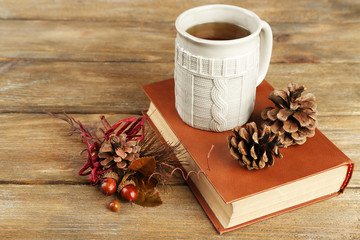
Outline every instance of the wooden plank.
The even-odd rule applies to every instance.
[[[115,22],[80,22],[58,21],[34,21],[0,20],[0,47],[1,51],[0,60],[18,60],[16,59],[59,61],[108,61],[153,62],[172,63],[174,56],[174,41],[176,33],[173,23]],[[348,23],[271,23],[275,39],[272,58],[272,63],[343,63],[360,62],[360,49],[358,45],[360,35],[356,33],[360,26],[360,22]]]
[[[1,63],[0,72],[0,110],[7,112],[40,112],[47,111],[58,112],[64,110],[68,112],[93,113],[115,112],[120,113],[131,113],[140,114],[140,111],[147,108],[149,104],[147,97],[141,90],[141,86],[148,83],[173,77],[172,64],[166,64],[122,63],[97,63],[49,62],[39,62],[17,61]]]
[[[79,134],[68,136],[71,127],[64,121],[57,119],[51,118],[46,114],[0,114],[0,131],[3,135],[0,139],[0,159],[6,168],[0,168],[0,183],[37,184],[53,183],[60,184],[88,184],[89,176],[79,176],[78,172],[86,161],[86,154],[79,155],[85,147]],[[92,128],[103,127],[100,121],[99,114],[88,114],[84,115],[70,115],[79,120],[86,126]],[[107,114],[106,117],[111,125],[123,119],[133,116],[140,117],[140,115],[118,114],[112,115]],[[172,184],[184,183],[183,179],[174,177],[170,182]]]
[[[0,19],[26,19],[86,21],[116,21],[161,22],[173,22],[178,15],[185,10],[193,7],[207,4],[220,3],[235,5],[249,9],[258,14],[261,18],[275,22],[317,22],[320,20],[323,22],[337,22],[338,18],[345,22],[358,22],[358,12],[360,8],[359,2],[350,0],[342,1],[313,1],[309,0],[303,1],[296,1],[278,0],[274,1],[262,0],[258,1],[244,0],[240,2],[236,0],[214,1],[215,0],[185,1],[161,1],[161,7],[157,7],[159,3],[155,0],[143,1],[125,1],[109,0],[77,1],[62,0],[54,2],[50,0],[2,0],[1,4]]]
[[[219,236],[209,221],[187,186],[175,186],[170,190],[162,194],[164,204],[155,208],[145,208],[135,205],[131,207],[129,203],[122,202],[120,212],[114,213],[105,208],[107,204],[113,200],[113,196],[105,197],[96,187],[81,185],[0,185],[0,211],[1,215],[0,226],[0,239],[6,239],[10,238],[17,239],[90,239],[157,239],[161,238],[172,239],[218,239]],[[226,238],[247,239],[251,238],[266,239],[354,239],[360,238],[358,215],[360,208],[360,189],[348,189],[345,194],[323,202],[282,215],[232,232],[222,236]]]
[[[319,115],[323,116],[346,115],[360,115],[360,98],[358,93],[360,88],[360,66],[356,64],[270,64],[269,71],[266,77],[267,81],[276,89],[286,89],[288,83],[293,82],[300,84],[304,84],[307,88],[307,92],[311,92],[315,94],[318,107]]]
[[[45,114],[0,114],[0,131],[3,135],[0,139],[0,157],[2,165],[7,167],[0,168],[0,183],[39,184],[51,183],[82,184],[88,184],[88,176],[82,177],[77,174],[78,171],[86,161],[86,155],[80,156],[79,154],[85,147],[80,141],[79,135],[69,137],[67,134],[71,128],[67,124],[61,120],[50,118]],[[320,128],[326,136],[327,136],[358,165],[360,164],[360,151],[358,147],[360,144],[360,138],[359,115],[356,119],[352,116],[326,116],[320,118]],[[81,115],[72,115],[86,125],[101,126],[99,119],[99,114],[85,114]],[[349,186],[354,187],[360,187],[360,172],[359,168],[355,168],[355,173],[351,181]],[[107,114],[106,116],[111,124],[128,117],[132,115],[117,114],[111,115]],[[182,179],[174,179],[172,183],[176,184],[183,183]]]
[[[45,111],[60,112],[64,110],[68,112],[85,113],[129,113],[140,114],[140,111],[148,107],[149,101],[141,89],[141,85],[173,77],[173,63],[104,63],[98,62],[94,63],[86,62],[77,63],[69,62],[45,62],[12,61],[0,63],[0,112],[41,112]],[[313,92],[317,96],[318,109],[321,116],[328,115],[360,115],[360,99],[358,95],[360,88],[360,64],[271,64],[266,79],[276,88],[286,89],[288,83],[292,81],[306,85],[309,91]]]

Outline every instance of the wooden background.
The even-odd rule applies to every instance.
[[[297,1],[282,0],[202,1],[140,0],[0,0],[0,232],[0,239],[204,239],[360,239],[360,233],[360,108],[360,1],[307,0]],[[110,212],[105,206],[113,198],[103,196],[98,188],[88,185],[88,178],[78,176],[77,172],[86,159],[78,154],[84,147],[76,136],[67,137],[68,126],[62,121],[50,118],[43,112],[48,111],[56,113],[64,110],[85,123],[99,122],[98,115],[105,114],[112,123],[128,116],[138,116],[141,110],[148,108],[149,101],[141,90],[141,85],[173,77],[174,42],[175,34],[174,21],[181,12],[195,6],[219,2],[241,6],[252,10],[271,25],[274,35],[274,48],[267,79],[275,88],[285,88],[290,80],[305,84],[317,97],[319,112],[319,129],[356,163],[354,175],[344,195],[220,236],[217,233],[188,188],[182,180],[173,180],[162,196],[165,204],[156,208],[144,208],[123,203],[119,213]]]

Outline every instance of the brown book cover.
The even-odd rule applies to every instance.
[[[188,182],[189,186],[209,217],[217,230],[221,233],[227,232],[307,205],[335,196],[343,192],[351,177],[353,170],[353,162],[317,129],[314,137],[308,139],[305,144],[298,146],[292,146],[285,149],[280,149],[283,156],[282,160],[277,158],[274,166],[257,171],[251,171],[239,166],[238,162],[233,159],[228,152],[226,137],[232,133],[230,131],[219,133],[210,132],[196,129],[189,126],[182,121],[175,108],[174,85],[174,80],[171,79],[142,86],[145,92],[180,141],[202,171],[204,171],[207,178],[217,192],[225,202],[229,204],[237,201],[299,180],[344,165],[348,165],[348,173],[339,191],[335,193],[263,216],[230,228],[224,228],[219,222],[200,193],[190,179]],[[249,121],[254,121],[260,124],[260,112],[266,107],[274,105],[267,97],[269,93],[273,90],[272,86],[264,80],[262,84],[257,87],[255,107],[254,111]],[[207,156],[213,144],[214,146],[209,160]],[[154,129],[156,129],[154,125],[150,123]]]

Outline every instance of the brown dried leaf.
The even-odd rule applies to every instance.
[[[158,206],[162,204],[162,199],[161,201],[160,195],[157,189],[156,188],[157,183],[155,179],[151,178],[149,182],[148,180],[149,179],[142,176],[135,175],[135,178],[133,178],[134,183],[135,182],[138,192],[138,197],[135,201],[135,203],[141,206],[146,207],[154,207]]]
[[[135,204],[145,207],[154,207],[158,206],[162,204],[162,200],[161,200],[159,191],[155,188],[151,188],[153,189],[143,190],[139,190],[138,193],[138,197],[135,201]]]
[[[151,157],[147,157],[139,158],[133,161],[132,162],[129,166],[128,169],[139,172],[145,176],[149,176],[150,175],[155,171],[156,167],[156,162],[155,157],[149,156]]]

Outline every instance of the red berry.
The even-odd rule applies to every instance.
[[[116,212],[120,209],[120,203],[116,200],[115,200],[109,204],[109,209],[110,207],[111,211]]]
[[[121,195],[124,200],[130,201],[134,201],[136,200],[138,196],[138,192],[135,186],[131,184],[124,186],[121,191]]]
[[[102,182],[101,186],[101,190],[103,194],[107,195],[111,195],[115,193],[117,184],[115,179],[111,178],[107,178]]]

